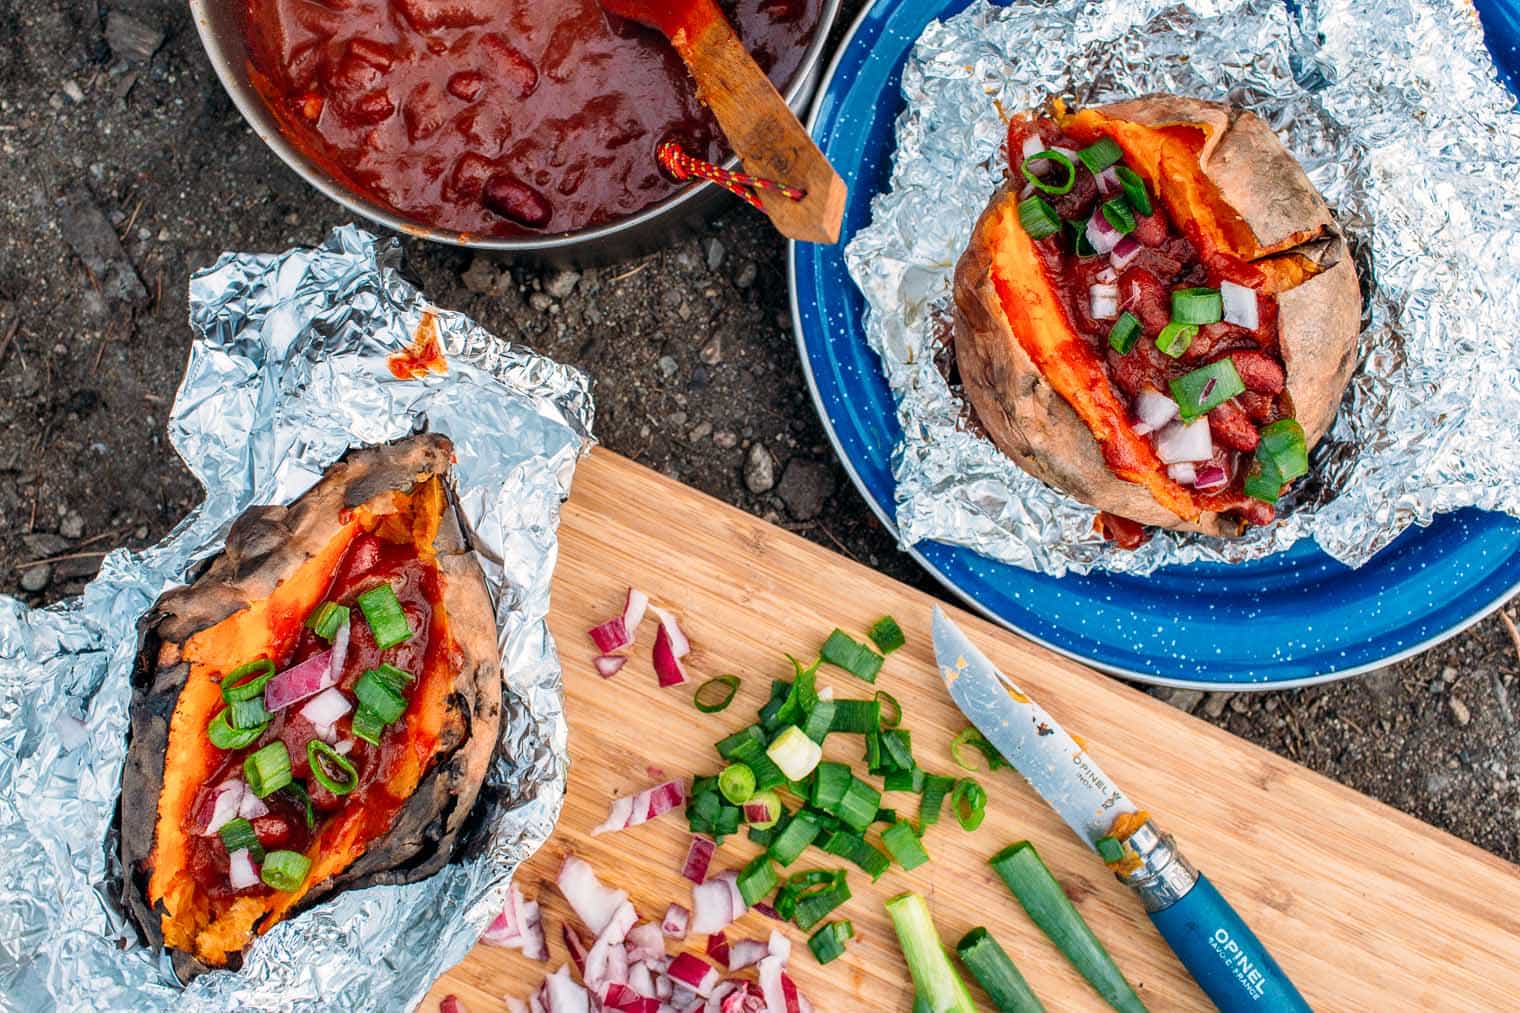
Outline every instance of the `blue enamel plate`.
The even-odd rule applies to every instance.
[[[1411,528],[1359,570],[1340,565],[1306,540],[1284,553],[1249,564],[1172,566],[1142,578],[1101,573],[1055,578],[998,563],[963,547],[924,541],[907,550],[947,587],[983,614],[1051,648],[1109,671],[1149,682],[1207,689],[1285,687],[1350,675],[1417,653],[1479,620],[1520,588],[1520,522],[1505,515],[1469,510],[1439,516],[1428,528]],[[841,459],[874,512],[894,532],[895,484],[889,461],[900,436],[892,397],[875,355],[863,338],[864,301],[847,273],[842,243],[833,247],[793,244],[789,262],[798,345],[816,403]],[[850,188],[843,233],[846,241],[869,222],[869,200],[887,187],[894,144],[893,123],[901,108],[900,77],[908,53],[929,21],[963,11],[971,0],[878,0],[856,21],[828,73],[810,124],[814,136]],[[1478,0],[1491,50],[1512,89],[1520,75],[1520,0]]]

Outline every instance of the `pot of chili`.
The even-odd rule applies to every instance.
[[[375,223],[439,242],[587,265],[649,250],[719,205],[725,195],[710,183],[678,184],[660,169],[655,151],[672,139],[689,155],[715,162],[733,161],[678,57],[665,41],[648,29],[606,14],[590,0],[190,0],[200,38],[221,81],[245,119],[278,156],[323,194]],[[747,46],[796,112],[803,112],[820,78],[822,52],[840,0],[718,0]]]

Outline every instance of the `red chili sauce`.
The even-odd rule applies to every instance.
[[[385,661],[417,676],[429,669],[442,638],[433,635],[432,616],[440,591],[437,568],[416,558],[412,545],[389,543],[369,534],[359,534],[347,550],[323,599],[351,607],[350,642],[338,686],[353,703],[354,686],[363,672]],[[304,804],[289,790],[279,790],[262,799],[270,814],[250,821],[265,851],[279,849],[303,852],[315,838],[326,815],[350,805],[373,811],[387,823],[401,802],[386,791],[391,762],[403,737],[407,715],[385,728],[378,748],[350,734],[352,711],[335,724],[338,740],[353,739],[353,748],[346,756],[358,772],[358,787],[346,796],[335,796],[311,776],[306,743],[317,737],[313,725],[300,714],[304,700],[274,714],[268,729],[249,748],[228,752],[224,763],[201,788],[189,812],[195,815],[207,803],[211,790],[230,778],[242,779],[244,758],[276,739],[285,741],[294,777],[309,793],[316,824],[308,830]],[[409,640],[381,652],[354,600],[357,594],[389,580],[414,632]],[[236,895],[265,895],[275,892],[261,883],[240,891],[232,889],[228,877],[228,853],[219,835],[191,835],[188,866],[199,885],[214,899]],[[304,627],[288,657],[273,659],[279,672],[331,647]],[[251,659],[227,659],[229,670]],[[385,826],[366,827],[371,834],[382,832]]]
[[[1137,215],[1133,235],[1142,248],[1122,271],[1115,271],[1108,256],[1077,257],[1064,234],[1034,242],[1074,330],[1101,352],[1111,383],[1133,404],[1144,389],[1168,393],[1170,381],[1226,357],[1231,358],[1247,390],[1207,412],[1214,450],[1210,463],[1223,469],[1228,481],[1219,490],[1193,492],[1194,501],[1206,511],[1236,513],[1250,524],[1266,525],[1275,518],[1273,505],[1246,495],[1242,487],[1259,441],[1259,428],[1291,414],[1285,403],[1285,370],[1279,358],[1276,299],[1262,293],[1263,277],[1252,266],[1221,252],[1205,259],[1166,210],[1165,201],[1152,193],[1152,214]],[[1190,346],[1175,359],[1162,352],[1154,340],[1171,320],[1171,293],[1178,288],[1215,287],[1225,280],[1257,290],[1258,325],[1253,331],[1225,322],[1200,326]],[[1090,287],[1102,283],[1118,284],[1120,312],[1129,311],[1140,320],[1142,336],[1130,351],[1122,354],[1109,346],[1108,336],[1115,320],[1093,318]],[[1042,194],[1064,221],[1087,221],[1103,199],[1096,177],[1077,161],[1075,185],[1064,195]],[[1139,524],[1103,515],[1098,530],[1128,549],[1146,541]],[[1043,117],[1035,122],[1043,147],[1079,150],[1085,146],[1065,135],[1054,121]],[[1009,142],[1013,179],[1022,180],[1023,143],[1027,135],[1016,122],[1011,128]]]
[[[571,231],[628,216],[668,196],[679,187],[660,170],[655,151],[665,140],[676,140],[689,155],[720,162],[726,153],[721,131],[698,100],[682,61],[666,40],[652,30],[606,14],[593,0],[249,0],[243,13],[253,82],[290,140],[351,190],[419,223],[464,234],[497,236]],[[779,87],[794,78],[818,22],[822,0],[717,0],[747,47]]]

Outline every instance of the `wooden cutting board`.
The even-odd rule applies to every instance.
[[[836,624],[860,638],[871,621],[888,612],[902,622],[909,646],[889,657],[877,685],[900,699],[919,764],[954,774],[947,743],[966,724],[938,683],[929,639],[930,597],[604,450],[583,461],[564,512],[550,623],[564,664],[572,763],[566,804],[556,834],[517,875],[527,895],[541,900],[551,949],[548,965],[482,944],[435,986],[421,1008],[431,1011],[452,992],[474,1013],[502,1008],[502,995],[526,996],[566,958],[559,928],[570,912],[552,884],[563,855],[571,850],[591,862],[605,883],[629,890],[642,918],[658,920],[672,899],[690,905],[690,886],[677,874],[689,837],[679,813],[627,831],[591,838],[611,799],[662,779],[717,772],[716,739],[752,721],[773,677],[790,677],[782,651],[810,657]],[[1485,852],[964,612],[951,612],[996,661],[1077,735],[1138,804],[1154,813],[1264,940],[1313,1006],[1321,1010],[1520,1010],[1520,870]],[[850,865],[851,901],[835,915],[852,919],[857,935],[844,958],[820,968],[796,928],[790,973],[821,1013],[846,1010],[908,1010],[913,993],[881,900],[910,888],[928,897],[942,938],[950,945],[977,924],[990,928],[1051,1011],[1106,1009],[1029,920],[986,864],[987,857],[1014,840],[1031,839],[1152,1010],[1211,1009],[1149,923],[1136,899],[1110,876],[1015,772],[979,776],[991,797],[986,822],[973,834],[944,819],[924,836],[932,862],[908,874],[895,866],[876,883]],[[718,715],[702,715],[691,704],[692,687],[657,689],[650,660],[655,622],[648,618],[625,669],[610,681],[596,676],[587,629],[619,611],[630,581],[680,613],[695,649],[686,662],[696,681],[730,671],[745,680],[735,704]],[[723,843],[712,869],[739,867],[759,850],[740,834]],[[866,684],[825,666],[819,679],[844,697],[871,695]],[[775,923],[750,912],[728,934],[764,938]],[[828,756],[857,762],[860,738],[835,735],[828,740]],[[810,848],[796,868],[839,866],[841,861]],[[917,797],[888,793],[883,804],[913,808]]]

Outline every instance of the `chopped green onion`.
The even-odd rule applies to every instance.
[[[404,611],[394,591],[389,584],[382,584],[358,595],[356,601],[373,635],[378,648],[384,650],[397,645],[411,638],[413,633]]]
[[[304,807],[305,825],[309,831],[315,829],[316,822],[314,811],[309,794],[303,784],[298,781],[293,781],[282,789]]]
[[[773,839],[767,849],[769,856],[784,867],[794,862],[817,836],[821,828],[815,817],[805,810],[795,815],[777,837]]]
[[[882,655],[887,655],[905,646],[906,642],[905,635],[896,620],[890,615],[886,615],[876,621],[868,630],[868,636]]]
[[[789,780],[799,781],[808,776],[818,765],[822,756],[821,746],[811,740],[798,726],[790,725],[780,732],[766,750],[766,754]]]
[[[1148,215],[1152,213],[1152,204],[1144,181],[1137,173],[1125,166],[1115,166],[1115,170],[1126,198],[1137,213],[1141,215]]]
[[[798,927],[805,932],[809,931],[831,913],[850,899],[851,893],[843,873],[839,872],[831,886],[802,894],[797,901],[793,918]]]
[[[1218,288],[1198,287],[1176,289],[1171,294],[1172,321],[1184,324],[1205,325],[1220,322],[1223,318],[1223,309],[1221,292]]]
[[[1122,234],[1128,234],[1134,231],[1136,223],[1133,211],[1125,199],[1121,198],[1114,198],[1101,205],[1100,212],[1109,225]]]
[[[1071,246],[1073,254],[1079,258],[1084,259],[1093,257],[1097,255],[1096,251],[1087,235],[1086,228],[1087,222],[1083,220],[1069,220],[1064,222],[1064,229]]]
[[[698,687],[693,697],[696,708],[703,713],[717,713],[727,708],[734,698],[741,683],[740,677],[730,674],[725,674],[708,680]]]
[[[240,666],[223,678],[221,685],[221,696],[229,705],[236,702],[262,698],[265,685],[275,674],[274,663],[264,657]]]
[[[882,842],[893,859],[906,870],[911,870],[927,863],[929,857],[912,825],[905,820],[899,820],[882,832]]]
[[[881,764],[881,742],[879,733],[867,733],[865,737],[865,749],[864,758],[870,770],[873,774],[877,773]]]
[[[1021,165],[1021,171],[1032,187],[1044,193],[1056,196],[1063,195],[1070,192],[1076,181],[1076,168],[1072,161],[1062,153],[1052,150],[1044,150],[1025,158]],[[1059,183],[1047,183],[1033,171],[1031,164],[1038,161],[1047,161],[1064,170],[1064,181]]]
[[[352,734],[372,745],[378,746],[386,723],[382,721],[370,708],[362,704],[354,711],[350,727]]]
[[[795,670],[795,678],[788,686],[787,693],[780,707],[773,715],[774,726],[793,724],[800,725],[817,700],[816,683],[817,662],[810,668],[804,669],[796,659],[789,656]]]
[[[246,747],[258,739],[266,726],[244,729],[233,728],[229,720],[231,707],[221,709],[208,724],[207,734],[212,744],[219,749],[228,750],[236,750]]]
[[[350,622],[350,608],[329,601],[323,603],[306,621],[305,626],[313,631],[315,635],[326,641],[332,642],[341,628]]]
[[[796,873],[790,877],[778,892],[774,906],[779,916],[785,920],[792,920],[796,913],[798,902],[807,896],[825,893],[843,887],[847,898],[848,894],[844,870],[825,870],[819,869]]]
[[[244,765],[245,781],[257,797],[263,798],[293,782],[289,753],[283,741],[277,740],[268,744],[245,758]]]
[[[1000,1013],[1044,1013],[1045,1008],[1001,946],[990,935],[984,927],[976,927],[961,939],[956,948],[961,961],[985,990]]]
[[[252,858],[255,862],[264,861],[264,852],[260,841],[250,821],[241,817],[236,817],[223,825],[219,830],[219,835],[228,853],[243,849],[248,849]]]
[[[1124,847],[1114,836],[1105,836],[1098,839],[1094,846],[1101,860],[1106,864],[1111,865],[1123,860],[1124,852]]]
[[[936,775],[927,775],[924,780],[920,805],[919,822],[921,828],[926,828],[938,821],[943,801],[955,786],[955,779]]]
[[[991,857],[990,863],[1034,922],[1060,950],[1104,1000],[1122,1013],[1144,1013],[1145,1007],[1109,954],[1077,911],[1032,844],[1023,840]]]
[[[1035,240],[1043,240],[1060,232],[1062,227],[1060,217],[1052,206],[1040,196],[1031,196],[1017,204],[1018,217],[1021,225],[1029,236]]]
[[[895,809],[884,807],[879,809],[874,822],[890,825],[897,822],[898,817]]]
[[[355,684],[354,692],[360,706],[368,709],[382,725],[388,725],[398,720],[405,711],[407,702],[391,684],[389,677],[380,671],[371,669],[364,672]]]
[[[747,761],[753,756],[763,753],[766,745],[766,735],[757,723],[749,726],[718,741],[715,747],[720,756],[727,760]]]
[[[868,734],[878,731],[881,726],[881,704],[876,700],[858,700],[848,699],[834,701],[830,731],[852,734]]]
[[[888,791],[904,791],[916,793],[922,792],[926,774],[921,768],[915,767],[908,770],[896,770],[888,772],[884,778],[884,789]]]
[[[883,706],[881,717],[880,727],[884,729],[894,728],[900,723],[902,715],[901,705],[893,695],[884,691],[876,691],[875,700]]]
[[[1231,398],[1245,391],[1245,387],[1233,362],[1228,356],[1169,381],[1170,391],[1178,406],[1181,419],[1190,423]]]
[[[740,824],[742,816],[742,811],[738,806],[720,805],[712,825],[711,832],[717,842],[721,843],[724,837],[736,833]]]
[[[264,705],[262,696],[249,699],[240,699],[232,701],[227,709],[232,727],[240,730],[263,729],[272,718]]]
[[[1123,151],[1112,138],[1104,137],[1078,152],[1078,157],[1089,170],[1096,175],[1122,159]]]
[[[914,1003],[912,1009],[912,1013],[937,1013],[926,998],[921,994],[915,994]]]
[[[808,940],[808,945],[819,964],[826,964],[845,953],[845,942],[853,937],[853,926],[849,920],[839,920],[827,924],[818,929]]]
[[[756,780],[756,790],[761,791],[779,787],[788,783],[787,777],[764,751],[749,760],[745,761],[754,773]]]
[[[840,803],[854,778],[848,765],[831,761],[818,763],[814,776],[811,794],[809,800],[813,806],[830,812]]]
[[[896,727],[881,733],[882,761],[890,770],[907,770],[916,766],[912,753],[910,732]]]
[[[763,830],[775,826],[785,811],[779,796],[773,791],[755,791],[744,804],[744,809],[746,821],[751,828]],[[750,808],[757,805],[764,806],[767,815],[764,819],[756,820],[750,817],[749,812]]]
[[[287,850],[271,851],[265,859],[261,871],[261,878],[265,884],[274,889],[286,892],[293,892],[302,886],[310,869],[311,860],[301,853]]]
[[[820,653],[820,660],[840,668],[867,682],[874,682],[882,666],[883,660],[882,656],[850,637],[837,627],[825,641]]]
[[[737,881],[737,886],[747,905],[752,906],[766,897],[778,886],[779,878],[768,855],[761,853],[740,871]]]
[[[697,790],[694,783],[693,793],[687,807],[689,827],[693,833],[703,834],[712,832],[723,804],[721,796],[715,787],[705,790]],[[711,781],[715,784],[715,779],[705,779]]]
[[[874,820],[880,805],[881,795],[874,787],[862,780],[851,776],[848,786],[832,813],[838,817],[849,827],[858,832],[864,832]]]
[[[976,1013],[976,1007],[968,988],[955,969],[934,927],[927,905],[921,896],[910,892],[889,899],[885,904],[918,994],[933,1013]]]
[[[1124,310],[1111,327],[1108,337],[1109,346],[1120,354],[1128,354],[1134,347],[1141,335],[1142,329],[1139,319],[1130,311]]]
[[[308,760],[312,774],[321,785],[334,795],[342,796],[353,792],[358,787],[358,774],[353,764],[342,754],[325,742],[314,738],[307,743]]]
[[[1173,321],[1164,326],[1156,340],[1157,348],[1169,357],[1178,358],[1187,351],[1199,331],[1197,326]]]
[[[736,763],[726,766],[720,773],[718,779],[719,791],[726,800],[735,805],[741,805],[750,799],[755,790],[755,778],[752,769],[743,763]]]
[[[951,798],[951,809],[963,830],[970,832],[976,830],[984,820],[987,797],[986,792],[975,779],[963,778],[956,782]]]
[[[814,703],[801,726],[805,734],[814,741],[821,744],[832,729],[837,706],[835,701],[820,699]]]
[[[777,717],[785,704],[792,688],[792,683],[784,680],[773,680],[771,688],[771,692],[767,704],[763,706],[759,713],[760,724],[763,730],[767,732],[773,731],[783,723]]]
[[[385,686],[399,695],[414,681],[414,675],[388,662],[382,662],[375,670],[376,676]]]
[[[1285,484],[1308,473],[1308,455],[1304,431],[1296,419],[1284,418],[1262,427],[1256,457],[1265,465],[1270,464]]]
[[[844,858],[867,872],[876,881],[890,866],[890,860],[887,855],[870,844],[861,835],[845,830],[833,830],[818,846],[826,852]]]
[[[986,762],[986,768],[989,773],[1010,765],[994,746],[973,726],[968,726],[953,739],[950,745],[950,754],[957,766],[969,771],[977,771],[981,768],[972,763],[968,763],[961,752],[961,746],[971,746],[979,751]]]

